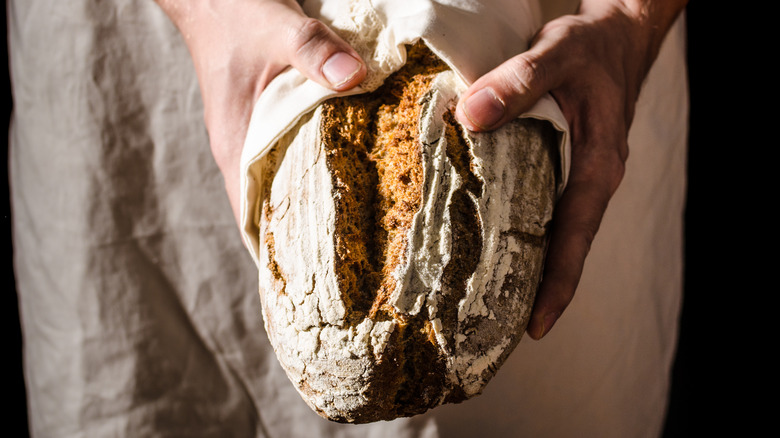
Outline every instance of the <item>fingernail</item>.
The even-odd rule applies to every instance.
[[[358,60],[344,52],[337,52],[327,59],[322,68],[322,73],[333,88],[338,88],[351,80],[360,72],[362,65]]]
[[[559,313],[554,312],[546,314],[543,320],[543,325],[540,330],[536,339],[540,339],[548,333],[559,317]]]
[[[478,91],[466,99],[463,105],[463,109],[466,116],[476,127],[483,129],[489,129],[504,117],[505,109],[505,105],[489,86]]]

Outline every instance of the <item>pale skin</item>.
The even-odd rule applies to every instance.
[[[545,92],[553,95],[570,125],[572,146],[571,171],[567,187],[556,207],[544,275],[527,331],[534,340],[546,335],[571,301],[579,283],[585,260],[609,201],[622,180],[628,153],[627,137],[640,87],[670,27],[688,0],[583,0],[577,13],[550,21],[538,32],[529,50],[515,56],[474,82],[461,97],[456,112],[457,119],[474,132],[494,130],[530,108]],[[319,21],[306,17],[295,0],[156,0],[184,36],[193,59],[203,98],[205,121],[214,157],[221,171],[234,214],[239,217],[239,162],[252,108],[269,82],[289,65],[297,69],[310,79],[333,90],[347,90],[359,84],[366,76],[365,64],[351,47]]]

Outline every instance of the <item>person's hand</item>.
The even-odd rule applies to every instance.
[[[501,126],[529,109],[543,94],[550,92],[559,105],[570,126],[572,149],[569,181],[564,193],[556,205],[544,273],[527,331],[532,338],[539,339],[547,333],[573,298],[584,266],[584,262],[609,201],[622,179],[628,152],[627,137],[640,87],[659,49],[664,35],[684,6],[685,0],[651,1],[584,0],[577,15],[565,16],[550,22],[540,30],[528,51],[514,57],[479,79],[461,96],[456,112],[457,119],[473,131],[491,130]]]
[[[235,217],[239,219],[240,172],[240,157],[252,110],[256,101],[273,78],[290,66],[297,69],[308,78],[326,87],[340,91],[353,88],[365,78],[366,68],[356,51],[321,22],[306,16],[294,0],[223,0],[216,2],[189,0],[157,0],[161,7],[180,30],[192,56],[203,99],[205,122],[213,155],[224,177],[226,188]]]

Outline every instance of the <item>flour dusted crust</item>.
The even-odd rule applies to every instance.
[[[455,75],[421,43],[410,48],[407,64],[374,93],[333,99],[322,104],[282,138],[269,154],[260,219],[260,284],[266,328],[281,365],[306,402],[323,417],[336,421],[362,423],[418,414],[443,403],[459,402],[479,394],[519,341],[527,323],[542,270],[547,233],[559,180],[556,135],[548,123],[530,119],[518,120],[491,134],[468,134],[452,117],[458,89]]]

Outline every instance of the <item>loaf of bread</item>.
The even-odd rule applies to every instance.
[[[474,134],[463,129],[452,116],[457,94],[457,76],[420,42],[409,49],[407,64],[373,93],[330,99],[306,116],[269,153],[260,210],[260,286],[266,330],[280,362],[304,400],[323,417],[336,421],[362,423],[418,414],[443,403],[459,402],[479,394],[519,341],[525,329],[542,272],[548,230],[560,177],[556,133],[546,121],[520,119],[492,133]]]

